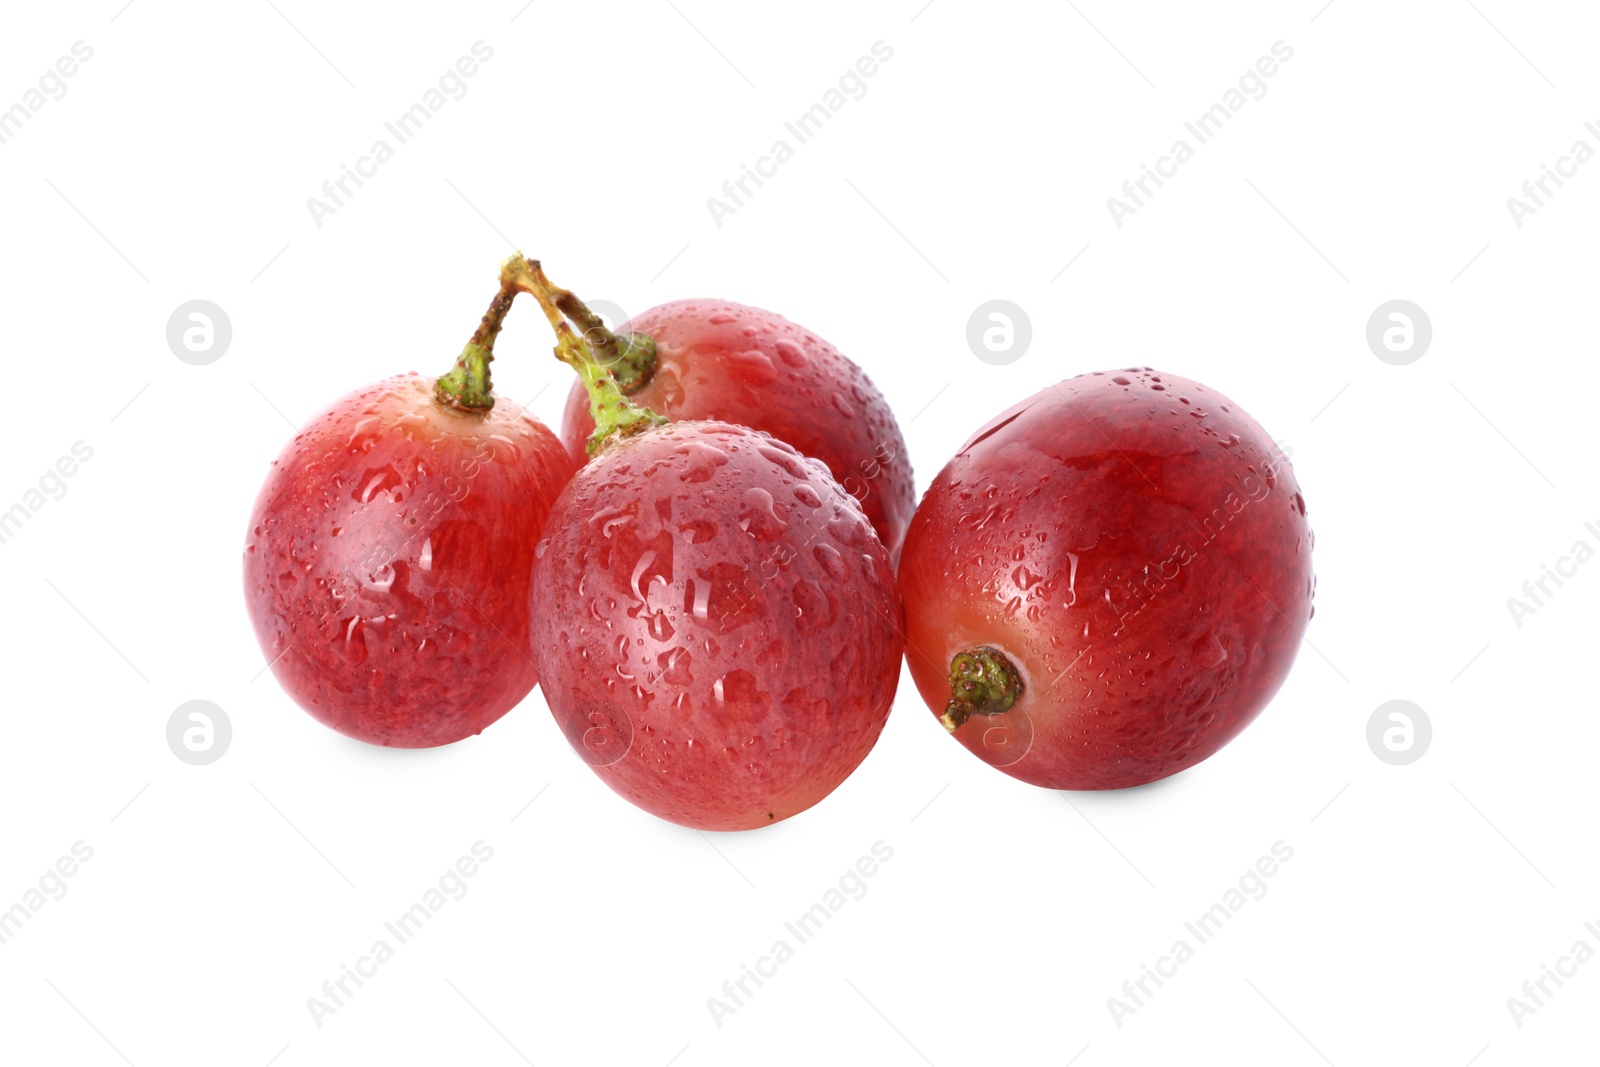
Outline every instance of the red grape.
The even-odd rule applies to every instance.
[[[516,405],[492,400],[486,369],[494,334],[514,292],[505,288],[454,372],[438,382],[412,374],[393,377],[347,395],[308,423],[275,460],[252,513],[244,563],[246,603],[261,646],[284,690],[315,718],[347,735],[378,745],[420,748],[445,744],[476,734],[517,704],[538,682],[529,640],[528,597],[535,545],[553,501],[575,468],[556,435]]]
[[[998,416],[971,439],[933,481],[911,523],[898,576],[906,610],[909,666],[921,696],[967,749],[1016,778],[1053,789],[1106,789],[1138,785],[1176,773],[1214,754],[1255,718],[1286,678],[1313,609],[1312,539],[1303,498],[1287,461],[1257,423],[1224,396],[1190,380],[1139,368],[1081,376],[1042,391]]]
[[[816,804],[858,767],[880,734],[898,683],[903,621],[889,553],[857,501],[836,482],[824,463],[763,432],[722,421],[669,421],[625,398],[613,370],[637,371],[636,355],[653,351],[654,341],[638,333],[615,336],[573,293],[553,286],[536,262],[527,261],[525,290],[536,294],[557,335],[556,356],[579,373],[597,430],[588,438],[589,459],[557,501],[535,563],[532,597],[533,643],[550,708],[575,750],[621,795],[662,818],[700,829],[737,830],[769,825]]]
[[[911,464],[900,429],[885,399],[861,369],[821,337],[775,313],[727,301],[702,299],[671,302],[648,310],[618,329],[642,348],[619,379],[624,391],[636,404],[676,420],[723,420],[761,430],[822,461],[848,493],[855,495],[895,560],[915,506]],[[579,464],[586,458],[585,444],[594,427],[585,388],[578,382],[567,399],[560,435]]]
[[[702,829],[737,830],[767,825],[803,811],[831,793],[865,757],[879,736],[896,690],[902,648],[900,607],[887,553],[860,509],[820,462],[750,428],[715,422],[682,422],[638,434],[607,447],[580,469],[554,506],[536,561],[532,595],[533,643],[547,702],[573,747],[617,793],[663,819]]]

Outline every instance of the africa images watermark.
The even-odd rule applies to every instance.
[[[1507,997],[1506,1006],[1516,1029],[1524,1028],[1526,1017],[1536,1014],[1565,984],[1565,980],[1575,978],[1578,968],[1596,958],[1596,950],[1587,939],[1580,938],[1573,943],[1568,953],[1557,958],[1554,966],[1541,963],[1539,977],[1523,981],[1519,996]],[[1584,925],[1585,932],[1600,943],[1600,925],[1591,920]]]
[[[720,229],[726,216],[734,215],[754,194],[750,182],[759,190],[767,179],[775,177],[779,167],[793,158],[797,147],[809,141],[851,100],[859,100],[867,94],[867,80],[878,72],[880,64],[888,62],[894,55],[894,49],[881,39],[871,45],[870,54],[861,56],[838,77],[835,87],[829,88],[820,100],[793,120],[784,123],[784,129],[794,143],[783,137],[776,139],[765,154],[757,158],[754,167],[742,163],[740,176],[723,182],[721,189],[722,197],[712,196],[705,201],[713,223]]]
[[[317,1029],[325,1026],[325,1019],[343,1009],[366,982],[377,976],[379,967],[394,959],[397,947],[406,944],[450,901],[458,901],[468,894],[468,881],[495,855],[492,847],[480,840],[470,846],[470,855],[462,855],[421,896],[420,900],[393,920],[383,924],[387,937],[376,938],[367,952],[356,959],[353,967],[341,963],[339,976],[323,983],[320,996],[307,997],[306,1006]]]
[[[1184,929],[1194,942],[1182,937],[1175,940],[1167,953],[1157,958],[1153,966],[1141,963],[1139,977],[1123,981],[1120,996],[1107,997],[1107,1007],[1116,1028],[1122,1028],[1124,1019],[1146,1006],[1167,979],[1175,977],[1180,966],[1194,959],[1196,948],[1210,942],[1250,901],[1262,899],[1268,892],[1267,880],[1277,874],[1281,864],[1293,859],[1294,849],[1280,839],[1271,846],[1269,855],[1263,855],[1237,879],[1236,886],[1230,887],[1222,894],[1221,899],[1194,920],[1184,923]]]
[[[0,945],[6,944],[18,934],[24,925],[48,903],[61,900],[68,892],[67,880],[78,872],[80,865],[91,860],[95,852],[84,840],[72,843],[69,855],[63,855],[37,879],[36,887],[30,887],[23,893],[19,902],[0,912]]]
[[[366,154],[357,158],[354,167],[341,163],[339,176],[324,182],[322,188],[323,199],[312,195],[305,204],[317,229],[322,229],[324,217],[335,214],[365,184],[363,180],[376,177],[379,167],[394,158],[397,147],[405,144],[420,132],[427,123],[450,102],[462,99],[468,92],[467,80],[478,72],[480,64],[490,62],[495,51],[481,39],[470,45],[470,55],[463,55],[437,79],[436,86],[428,88],[418,101],[383,126],[395,144],[382,137],[374,141]]]
[[[870,855],[863,855],[837,879],[836,885],[827,889],[816,903],[793,920],[784,923],[785,936],[775,940],[766,953],[757,958],[753,967],[741,963],[739,976],[723,983],[720,996],[707,997],[706,1004],[712,1020],[719,1030],[724,1024],[725,1018],[736,1013],[764,986],[764,980],[775,978],[778,968],[794,958],[797,947],[810,941],[829,920],[850,902],[862,899],[868,891],[867,880],[894,856],[893,848],[880,839],[870,846]]]
[[[1563,579],[1571,579],[1576,576],[1578,567],[1595,557],[1596,551],[1587,540],[1581,538],[1572,544],[1569,553],[1557,558],[1553,569],[1549,564],[1541,564],[1541,574],[1538,578],[1526,580],[1521,587],[1525,600],[1514,596],[1507,598],[1506,604],[1516,628],[1521,630],[1524,617],[1535,614],[1564,585]],[[1586,522],[1585,531],[1600,542],[1600,527],[1594,522]]]
[[[1507,198],[1506,205],[1516,229],[1522,229],[1527,218],[1537,213],[1565,184],[1563,179],[1576,177],[1580,166],[1595,158],[1597,150],[1587,141],[1580,138],[1573,142],[1568,153],[1558,158],[1553,168],[1548,164],[1541,164],[1541,172],[1538,177],[1524,181],[1521,188],[1524,199],[1514,196]],[[1589,120],[1583,129],[1600,142],[1600,124]]]
[[[1270,55],[1263,55],[1239,77],[1235,87],[1227,89],[1219,101],[1191,121],[1185,122],[1184,127],[1196,145],[1181,137],[1173,142],[1167,154],[1160,156],[1152,167],[1141,163],[1140,177],[1123,182],[1122,192],[1126,200],[1114,196],[1107,198],[1107,207],[1112,221],[1119,230],[1125,217],[1135,214],[1155,195],[1149,184],[1153,182],[1157,190],[1164,185],[1163,179],[1175,178],[1179,167],[1194,158],[1197,146],[1205,144],[1220,132],[1233,115],[1241,111],[1250,100],[1259,100],[1268,93],[1267,80],[1278,72],[1280,63],[1286,63],[1295,55],[1292,47],[1280,40],[1271,44]]]
[[[49,102],[61,100],[69,92],[66,80],[78,72],[82,63],[87,63],[94,55],[94,50],[82,39],[71,44],[70,55],[62,55],[51,68],[47,68],[37,79],[37,87],[31,87],[23,93],[19,102],[0,112],[0,144],[6,144],[19,133],[24,125]]]
[[[24,491],[20,501],[0,513],[0,545],[10,542],[31,518],[51,501],[59,500],[68,493],[67,479],[73,477],[84,463],[88,462],[94,455],[93,448],[80,439],[72,444],[69,454],[60,456],[53,465],[45,469],[37,481],[37,486]]]

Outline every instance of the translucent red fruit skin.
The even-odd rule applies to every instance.
[[[1000,649],[1020,671],[1024,690],[1011,711],[973,716],[954,735],[979,757],[1023,781],[1057,789],[1108,789],[1138,785],[1176,773],[1214,754],[1255,718],[1286,678],[1312,611],[1312,535],[1294,472],[1261,427],[1226,397],[1192,381],[1146,368],[1081,376],[1044,390],[1003,413],[976,434],[938,475],[919,506],[907,538],[899,579],[907,616],[908,662],[919,692],[937,714],[952,697],[948,674],[954,654],[980,645]]]
[[[433,381],[413,374],[391,378],[342,398],[306,425],[275,461],[252,512],[244,565],[246,604],[261,646],[282,688],[315,718],[346,735],[378,745],[415,748],[442,745],[476,734],[518,703],[538,682],[528,636],[527,602],[535,547],[551,505],[572,474],[573,462],[550,429],[504,400],[485,416],[448,411],[432,399]]]
[[[860,509],[816,460],[749,428],[714,422],[684,422],[641,434],[607,448],[581,468],[555,505],[534,569],[533,642],[547,702],[570,743],[610,787],[642,809],[679,824],[709,830],[743,830],[783,820],[821,801],[859,765],[880,735],[896,690],[902,646],[900,606],[887,553]]]
[[[648,310],[618,329],[648,334],[656,341],[657,363],[651,378],[629,399],[672,420],[724,420],[766,432],[825,463],[837,482],[860,501],[876,532],[896,560],[916,502],[910,459],[898,425],[885,399],[861,369],[821,337],[775,313],[727,301],[702,299],[671,302]],[[585,444],[594,427],[584,386],[574,383],[562,420],[561,437],[578,464],[586,459]]]

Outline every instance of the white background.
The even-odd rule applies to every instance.
[[[1141,1064],[1162,1062],[1506,1064],[1592,1060],[1600,961],[1586,965],[1518,1028],[1505,1002],[1600,922],[1593,838],[1596,696],[1573,666],[1593,659],[1600,563],[1586,565],[1518,627],[1505,603],[1600,522],[1594,475],[1596,161],[1517,228],[1505,202],[1600,119],[1594,13],[1583,5],[1349,0],[1229,4],[813,3],[782,8],[709,0],[351,5],[109,1],[13,7],[0,40],[0,107],[10,106],[79,39],[94,55],[0,151],[7,405],[0,510],[15,504],[80,439],[94,454],[1,550],[7,741],[0,749],[0,909],[17,902],[80,839],[94,855],[0,952],[0,1060],[78,1064],[619,1063]],[[383,751],[335,736],[276,688],[242,611],[240,560],[248,510],[269,463],[298,424],[345,391],[399,371],[443,372],[475,325],[514,243],[580,293],[634,311],[680,296],[720,296],[775,309],[820,332],[866,368],[900,415],[922,489],[973,428],[1043,385],[1094,369],[1146,363],[1226,392],[1290,447],[1316,533],[1317,611],[1292,677],[1257,723],[1211,761],[1156,786],[1109,795],[1042,792],[989,769],[947,738],[906,681],[879,745],[854,776],[813,811],[757,833],[706,836],[655,820],[614,796],[569,749],[537,694],[481,736],[435,752]],[[306,1004],[480,839],[494,850],[468,889],[318,1028]],[[1105,205],[1281,39],[1294,57],[1145,207],[1116,227]],[[338,212],[315,226],[306,204],[480,39],[494,58]],[[744,207],[715,226],[705,204],[881,39],[894,56]],[[823,930],[719,1028],[706,1006],[880,839],[894,854]],[[1117,1026],[1107,1005],[1280,839],[1294,858],[1144,1006]],[[496,386],[552,421],[569,384],[538,314],[522,308],[501,338]],[[1409,767],[1384,764],[1366,746],[1367,717],[1395,698],[1416,701],[1433,721],[1433,746]],[[992,297],[1026,308],[1034,341],[1021,360],[995,368],[967,349],[966,318]],[[224,707],[235,735],[222,760],[193,768],[167,750],[168,715],[197,697]],[[234,341],[211,366],[180,363],[164,339],[172,309],[199,297],[227,310]],[[1427,310],[1435,339],[1412,365],[1382,363],[1364,341],[1372,309],[1400,297]]]

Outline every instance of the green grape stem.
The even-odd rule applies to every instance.
[[[647,336],[628,333],[619,338],[574,294],[551,283],[540,263],[518,253],[504,262],[501,269],[502,291],[525,292],[535,296],[556,334],[555,356],[578,374],[590,398],[590,412],[596,427],[586,446],[590,456],[615,441],[666,423],[667,419],[629,401],[614,369],[644,354],[653,365],[654,345]]]

